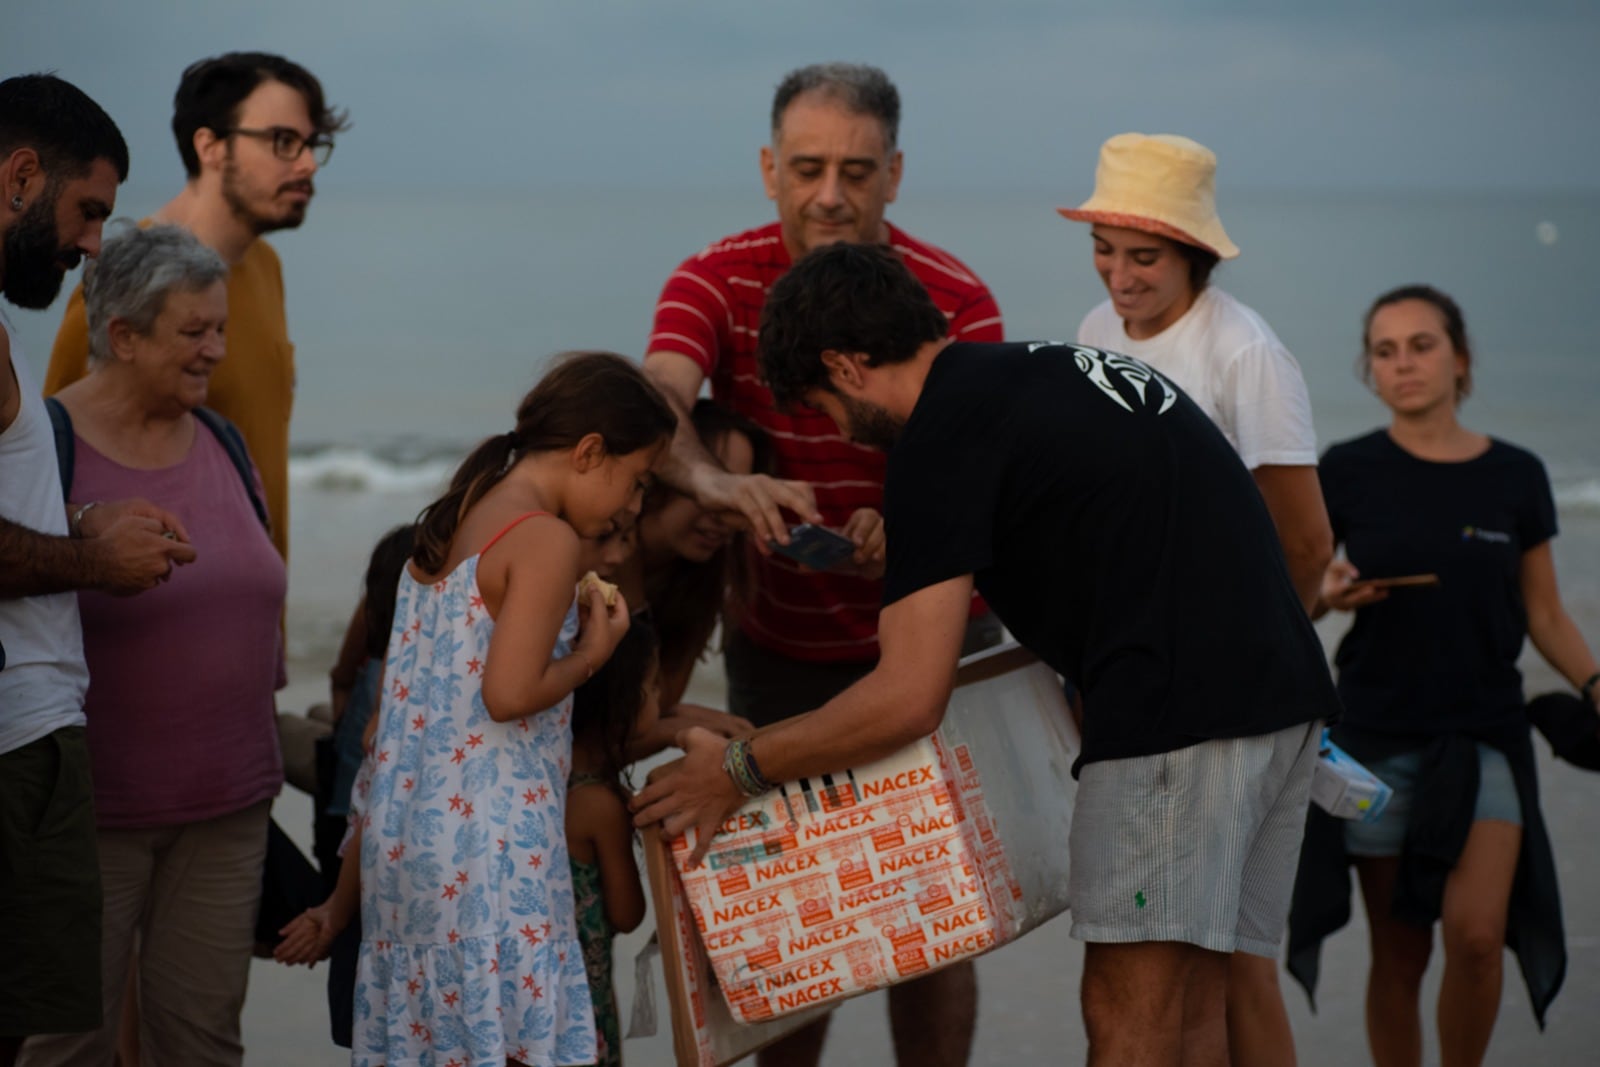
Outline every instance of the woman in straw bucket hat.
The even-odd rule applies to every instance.
[[[1277,528],[1291,578],[1308,612],[1314,604],[1334,547],[1316,471],[1317,451],[1307,386],[1295,360],[1260,315],[1209,283],[1217,263],[1240,253],[1222,226],[1215,207],[1216,156],[1201,144],[1179,135],[1122,133],[1107,140],[1100,152],[1093,195],[1079,207],[1058,209],[1065,218],[1090,224],[1095,268],[1110,297],[1086,315],[1077,333],[1079,343],[1136,356],[1176,382],[1216,423],[1253,474]],[[1278,983],[1275,960],[1236,952],[1231,961],[1228,994],[1229,1041],[1233,1062],[1245,1065],[1294,1063],[1293,1040]]]

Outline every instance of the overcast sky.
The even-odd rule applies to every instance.
[[[0,39],[0,75],[53,69],[102,102],[122,126],[133,152],[133,185],[166,188],[182,180],[168,126],[172,93],[185,64],[232,48],[278,51],[310,67],[354,120],[322,181],[325,186],[427,188],[564,186],[749,188],[775,82],[793,66],[831,58],[884,66],[902,90],[907,181],[922,189],[1059,190],[1064,200],[1087,197],[1099,142],[1122,130],[1184,133],[1219,152],[1223,181],[1238,189],[1600,189],[1600,2],[1322,1],[1311,14],[1286,14],[1293,3],[1185,1],[1081,4],[1052,0],[817,0],[777,4],[751,0],[257,0],[9,0]]]

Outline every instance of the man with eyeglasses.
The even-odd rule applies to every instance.
[[[179,224],[192,231],[229,264],[227,357],[211,375],[207,405],[233,421],[241,430],[261,475],[276,548],[288,556],[288,440],[295,379],[293,347],[288,338],[280,261],[262,235],[302,224],[314,192],[313,177],[331,155],[334,135],[347,127],[345,114],[327,106],[319,79],[283,56],[239,51],[195,62],[184,72],[175,96],[172,126],[188,177],[185,187],[149,220]],[[50,395],[86,374],[88,343],[81,286],[71,297],[53,349],[44,390]]]

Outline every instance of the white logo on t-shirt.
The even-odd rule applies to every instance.
[[[1113,373],[1127,383],[1138,396],[1143,406],[1148,408],[1157,402],[1151,390],[1160,389],[1158,414],[1164,414],[1175,405],[1178,393],[1172,383],[1148,365],[1132,357],[1074,344],[1059,344],[1072,352],[1077,366],[1104,394],[1130,413],[1136,411],[1112,380]],[[1053,342],[1038,342],[1030,345],[1030,351],[1058,344]]]

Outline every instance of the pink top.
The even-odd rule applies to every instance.
[[[227,815],[276,795],[284,778],[276,733],[274,693],[282,676],[281,618],[287,587],[286,568],[253,510],[242,480],[216,436],[196,421],[193,447],[181,463],[158,470],[132,469],[112,461],[78,436],[72,498],[81,501],[143,497],[173,512],[184,523],[198,556],[154,589],[126,598],[88,590],[78,593],[90,683],[85,706],[98,822],[105,829],[165,826]]]

